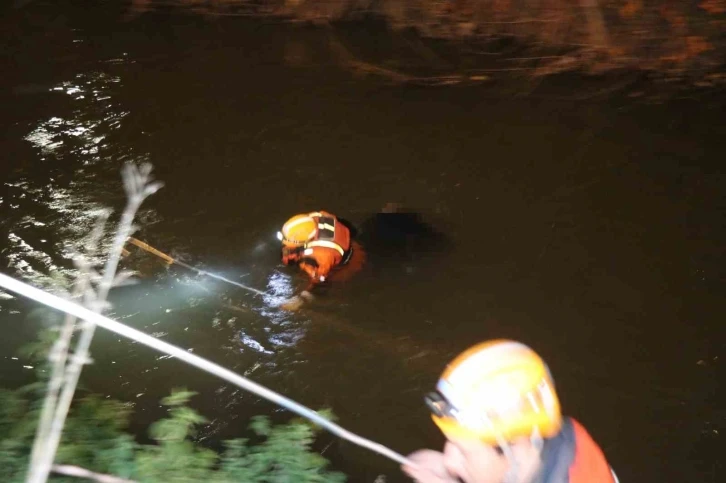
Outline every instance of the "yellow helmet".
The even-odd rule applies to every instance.
[[[283,225],[281,232],[278,232],[278,238],[282,241],[283,245],[295,247],[304,245],[314,237],[317,231],[317,223],[309,214],[300,214],[292,217]]]
[[[480,440],[487,444],[500,445],[522,436],[531,437],[537,434],[543,438],[552,437],[560,430],[562,422],[559,402],[549,370],[541,358],[531,349],[524,344],[507,340],[495,340],[476,345],[462,353],[448,365],[438,381],[437,391],[428,395],[426,401],[433,413],[433,420],[445,435]]]

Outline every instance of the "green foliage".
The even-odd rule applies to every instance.
[[[117,401],[88,396],[75,403],[67,420],[56,459],[57,463],[81,466],[90,470],[148,483],[204,480],[209,483],[248,482],[252,483],[321,482],[345,482],[345,475],[327,470],[328,461],[310,449],[318,430],[305,420],[295,420],[283,425],[272,425],[267,417],[257,416],[252,419],[249,429],[264,441],[252,446],[245,438],[225,442],[226,449],[222,455],[194,443],[192,439],[198,426],[207,420],[187,405],[194,392],[176,390],[161,402],[168,407],[168,417],[152,424],[149,433],[156,444],[140,445],[125,431],[130,415],[129,407]],[[39,402],[32,400],[33,392],[22,388],[14,391],[0,390],[0,482],[23,482],[37,424]],[[55,476],[51,480],[57,483],[76,480]],[[323,412],[326,417],[332,418],[332,414]]]
[[[90,396],[79,401],[74,406],[64,428],[62,441],[55,460],[58,464],[71,464],[81,466],[93,471],[112,472],[121,475],[124,469],[133,468],[135,444],[133,437],[123,432],[130,412],[119,402],[101,399],[95,396]],[[27,388],[23,388],[13,391],[0,389],[0,474],[0,482],[20,482],[24,479],[40,412],[38,408],[39,404],[29,398]],[[53,478],[53,481],[66,481],[66,478]]]
[[[41,330],[36,341],[26,344],[18,350],[18,354],[23,357],[37,362],[38,363],[44,364],[48,354],[50,351],[52,346],[57,339],[59,330],[54,327]]]
[[[9,482],[22,481],[26,464],[36,425],[36,419],[28,418],[29,410],[28,401],[24,399],[20,391],[10,391],[0,388],[0,433],[3,437],[0,441],[0,481]]]
[[[284,426],[272,427],[267,418],[258,416],[251,421],[250,428],[258,435],[266,438],[263,444],[249,448],[245,439],[238,439],[227,442],[227,449],[222,458],[221,472],[225,477],[224,482],[241,481],[266,482],[344,482],[345,478],[343,474],[327,472],[325,468],[328,463],[322,456],[307,450],[314,440],[315,428],[303,421],[294,421]]]
[[[176,481],[212,479],[213,469],[219,456],[211,450],[198,447],[191,442],[189,438],[193,436],[195,426],[204,422],[204,418],[186,405],[187,401],[194,393],[182,390],[172,392],[171,396],[163,399],[162,404],[169,407],[169,417],[153,424],[150,429],[150,435],[159,444],[145,446],[140,449],[137,456],[137,471],[135,477],[140,481],[149,482]]]
[[[77,465],[97,472],[118,472],[118,476],[129,475],[133,467],[135,443],[134,438],[123,432],[127,425],[130,414],[129,409],[119,402],[92,396],[83,399],[73,411],[65,424],[61,443],[56,456],[56,463]]]

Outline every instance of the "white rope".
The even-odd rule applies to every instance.
[[[302,416],[310,420],[334,434],[355,444],[380,454],[396,462],[412,467],[418,466],[400,454],[380,444],[357,435],[326,419],[314,411],[300,404],[212,362],[104,316],[89,310],[77,304],[48,293],[0,273],[0,286],[48,306],[67,313],[167,354],[219,377]]]
[[[194,271],[202,275],[206,276],[228,283],[262,296],[268,295],[268,293],[252,287],[230,280],[222,276],[209,272],[199,269],[185,263],[174,260],[174,264],[175,263],[186,268]]]
[[[81,467],[69,465],[53,465],[52,470],[53,472],[70,476],[94,480],[100,483],[135,483],[134,481],[109,475],[96,473]]]

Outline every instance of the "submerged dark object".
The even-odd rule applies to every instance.
[[[424,221],[422,216],[418,213],[404,209],[399,205],[389,203],[379,212],[374,214],[360,225],[356,237],[369,255],[373,257],[413,259],[438,255],[449,251],[452,246],[450,239],[443,233]]]

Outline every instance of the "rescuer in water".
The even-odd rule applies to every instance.
[[[420,214],[407,210],[399,203],[387,203],[381,210],[369,217],[354,228],[352,224],[328,212],[321,211],[296,215],[288,220],[277,235],[282,244],[282,262],[287,265],[297,265],[308,275],[310,282],[306,289],[281,306],[288,310],[296,310],[306,301],[311,301],[313,288],[348,279],[362,269],[363,265],[371,261],[375,272],[380,268],[388,273],[403,270],[408,273],[423,266],[424,262],[438,261],[451,250],[452,245],[448,237],[424,221]]]
[[[548,368],[538,355],[527,346],[514,341],[496,340],[476,345],[458,356],[445,370],[439,380],[435,391],[425,398],[435,423],[447,439],[443,452],[422,449],[408,456],[417,467],[404,466],[403,470],[418,483],[545,483],[618,483],[617,479],[601,450],[582,425],[572,418],[563,418],[560,405]]]
[[[310,283],[306,289],[282,306],[290,311],[300,307],[305,300],[310,301],[313,297],[310,292],[314,286],[328,282],[332,278],[337,279],[346,277],[341,268],[350,264],[360,268],[362,253],[359,245],[352,240],[351,228],[334,215],[323,210],[309,213],[295,215],[286,222],[277,236],[282,244],[282,262],[286,265],[296,265],[308,275]]]

